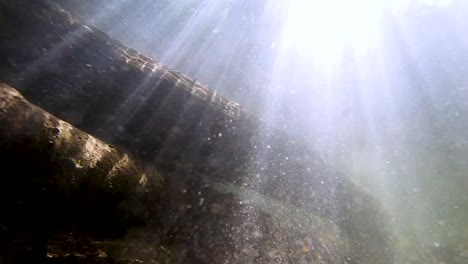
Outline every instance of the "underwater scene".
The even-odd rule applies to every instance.
[[[0,257],[0,264],[20,263],[137,263],[170,264],[174,263],[415,264],[468,264],[468,0],[25,0],[0,0]]]

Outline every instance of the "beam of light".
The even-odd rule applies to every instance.
[[[467,164],[458,160],[459,165],[447,165],[448,158],[430,153],[444,148],[440,134],[451,139],[450,152],[466,154],[466,126],[463,117],[463,110],[467,111],[468,79],[459,69],[465,66],[468,38],[464,37],[466,28],[457,24],[467,19],[462,15],[434,18],[431,24],[424,24],[426,14],[421,14],[412,5],[427,7],[420,9],[425,12],[450,5],[450,0],[241,0],[233,1],[203,0],[170,1],[166,7],[152,11],[156,14],[140,26],[138,14],[149,11],[149,1],[142,1],[126,17],[127,25],[111,28],[107,31],[129,45],[150,54],[216,90],[255,110],[262,118],[296,136],[303,131],[311,146],[333,167],[340,167],[350,176],[369,187],[388,207],[408,221],[400,226],[415,224],[431,229],[431,217],[445,216],[431,213],[422,187],[429,177],[435,178],[438,184],[430,187],[445,196],[438,186],[454,187],[444,179],[466,172]],[[268,151],[259,147],[252,162],[252,178],[246,180],[246,184],[262,188],[265,181],[262,169],[269,157]],[[268,148],[273,144],[265,131],[262,144]],[[444,71],[450,78],[436,81]],[[441,119],[448,128],[439,133]],[[106,20],[108,16],[104,10],[99,16]],[[405,12],[415,16],[398,17]],[[445,225],[433,228],[444,231]],[[461,196],[453,201],[467,199]],[[431,239],[429,234],[425,239],[425,243]],[[130,100],[132,105],[139,100]]]
[[[283,29],[283,35],[282,37],[284,48],[293,49],[303,56],[319,55],[321,60],[326,58],[334,62],[340,54],[340,49],[349,42],[359,42],[359,44],[364,44],[376,36],[376,25],[378,25],[378,17],[380,13],[381,3],[378,1],[362,0],[354,1],[343,1],[337,0],[325,1],[313,0],[309,1],[297,0],[292,0],[289,6],[288,17]]]

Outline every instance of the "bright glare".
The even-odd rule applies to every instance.
[[[283,29],[283,48],[293,50],[302,56],[309,56],[326,58],[329,61],[333,61],[333,58],[339,57],[344,47],[350,47],[361,56],[365,56],[366,52],[377,44],[381,19],[384,12],[389,12],[395,9],[405,8],[412,0],[355,0],[351,1],[343,0],[291,0],[288,9],[288,16]],[[419,0],[421,4],[441,6],[449,4],[452,0]],[[418,1],[414,0],[413,3]]]
[[[285,48],[296,50],[301,56],[309,56],[319,51],[319,56],[330,57],[339,54],[344,45],[350,45],[356,48],[361,48],[368,45],[375,40],[377,34],[380,15],[382,11],[382,2],[370,0],[360,0],[352,1],[332,0],[328,1],[314,0],[292,0],[290,4],[287,21],[284,28],[283,43]]]

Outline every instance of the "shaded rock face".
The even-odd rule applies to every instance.
[[[5,173],[0,180],[0,207],[4,213],[0,219],[0,225],[3,229],[0,239],[7,244],[0,252],[7,255],[6,263],[19,261],[11,251],[16,251],[15,245],[19,247],[32,244],[32,252],[26,255],[26,263],[34,262],[44,255],[48,239],[58,232],[76,232],[91,235],[96,239],[121,237],[129,227],[143,224],[145,217],[142,211],[149,213],[156,211],[163,181],[161,174],[153,167],[144,165],[135,161],[126,154],[118,151],[101,141],[40,109],[30,104],[13,88],[0,84],[0,165]],[[20,252],[17,257],[22,257]]]
[[[101,32],[82,25],[66,13],[56,10],[51,12],[50,6],[40,2],[20,1],[14,4],[4,4],[2,18],[8,22],[2,31],[15,31],[2,37],[0,50],[7,60],[0,66],[2,79],[21,91],[30,101],[94,135],[130,149],[147,160],[169,164],[173,159],[205,170],[225,168],[224,177],[235,177],[230,171],[250,165],[256,147],[269,155],[278,155],[278,149],[285,153],[290,141],[277,131],[273,131],[235,103],[227,100],[198,83],[137,52],[111,40]],[[255,135],[270,137],[277,144],[270,149]]]
[[[106,37],[100,32],[82,25],[67,14],[59,11],[50,12],[50,6],[26,1],[20,1],[16,4],[9,4],[1,10],[3,19],[14,25],[14,34],[4,34],[0,50],[7,60],[2,65],[1,75],[3,79],[17,88],[32,102],[83,129],[111,142],[118,142],[120,146],[129,148],[151,162],[156,161],[167,164],[167,160],[180,160],[185,163],[184,156],[192,155],[203,159],[202,167],[219,167],[212,157],[216,155],[218,160],[223,160],[226,168],[229,164],[226,158],[218,154],[216,150],[222,150],[225,155],[239,159],[230,168],[236,167],[246,161],[247,153],[250,149],[249,140],[253,135],[256,121],[238,106],[179,73]],[[239,145],[233,143],[243,142],[242,149],[233,149],[228,153],[226,146],[233,148]],[[23,18],[34,16],[30,21]]]
[[[17,1],[13,4],[3,0],[2,15],[3,27],[1,31],[5,33],[0,44],[0,52],[6,60],[0,66],[0,78],[16,87],[30,101],[83,130],[133,153],[146,161],[159,164],[170,169],[179,166],[242,184],[247,184],[270,195],[299,202],[308,196],[313,197],[312,201],[306,199],[303,203],[317,205],[325,213],[333,202],[321,198],[330,195],[330,188],[345,189],[340,185],[346,184],[346,179],[324,166],[319,158],[309,152],[297,141],[266,125],[234,103],[218,95],[207,88],[175,71],[110,39],[101,32],[82,25],[67,13],[42,1]],[[310,187],[322,183],[324,185],[310,192]],[[252,174],[261,174],[260,180],[253,178]]]
[[[91,236],[93,241],[103,238],[113,238],[118,244],[97,244],[94,251],[103,250],[117,259],[144,258],[149,263],[274,263],[392,263],[391,245],[387,234],[385,216],[374,199],[331,168],[326,167],[318,157],[303,147],[300,142],[265,124],[239,106],[178,72],[114,41],[98,30],[86,27],[63,10],[47,1],[0,1],[0,56],[5,59],[0,62],[0,79],[16,88],[32,103],[94,136],[114,145],[142,162],[156,167],[164,179],[164,186],[157,198],[131,203],[132,199],[85,185],[70,194],[53,185],[44,195],[42,185],[34,185],[35,177],[9,182],[12,188],[3,198],[7,201],[11,194],[19,190],[14,198],[29,197],[30,208],[23,209],[8,202],[1,205],[9,211],[19,210],[25,226],[34,230],[31,240],[40,240],[42,227],[53,226],[50,236],[63,238],[63,234],[71,231],[68,219],[79,219],[91,226],[87,232],[78,231],[80,238]],[[2,149],[3,164],[24,174],[42,178],[61,174],[56,168],[66,168],[62,161],[56,166],[51,160],[49,147],[39,147],[39,153],[31,152],[32,139],[22,147]],[[119,230],[120,221],[128,216],[116,213],[122,204],[132,208],[138,223],[130,229],[128,225]],[[27,220],[48,211],[55,221],[42,220],[32,227]],[[82,201],[69,209],[71,217],[61,218],[64,207],[58,201]],[[98,225],[90,215],[102,218]],[[14,216],[7,223],[16,222]],[[73,248],[70,243],[62,247]],[[43,195],[49,198],[36,198]]]

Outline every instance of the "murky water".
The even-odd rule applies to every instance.
[[[468,36],[468,2],[462,0],[442,1],[414,0],[384,1],[359,0],[351,1],[261,0],[257,1],[243,0],[142,0],[136,1],[120,0],[92,1],[53,0],[59,5],[89,26],[103,31],[116,40],[171,67],[193,79],[193,85],[198,82],[242,106],[282,133],[299,141],[302,146],[317,155],[325,167],[338,171],[378,200],[388,223],[385,229],[391,230],[393,263],[468,263]],[[270,149],[278,142],[268,134],[260,132],[258,136],[265,150],[257,152],[245,182],[207,182],[215,191],[226,194],[276,217],[277,229],[285,229],[300,226],[302,232],[325,238],[320,252],[339,251],[346,252],[351,246],[339,229],[339,219],[305,211],[290,197],[269,195],[269,190],[281,190],[282,186],[266,187],[257,179],[270,158]],[[278,172],[287,186],[302,184],[294,169]],[[312,248],[302,239],[290,242],[307,254]],[[263,238],[265,230],[253,230],[255,239]],[[271,257],[268,261],[278,260],[276,251],[268,251]],[[173,126],[171,134],[182,133],[180,126]],[[209,141],[227,136],[217,132]],[[313,263],[332,263],[318,258]],[[285,160],[302,156],[296,152],[295,157],[284,156]],[[224,159],[213,158],[210,165]],[[245,258],[253,264],[256,258]],[[211,210],[218,211],[218,206],[212,206]],[[282,263],[293,262],[281,258]],[[198,200],[201,206],[206,200]]]

